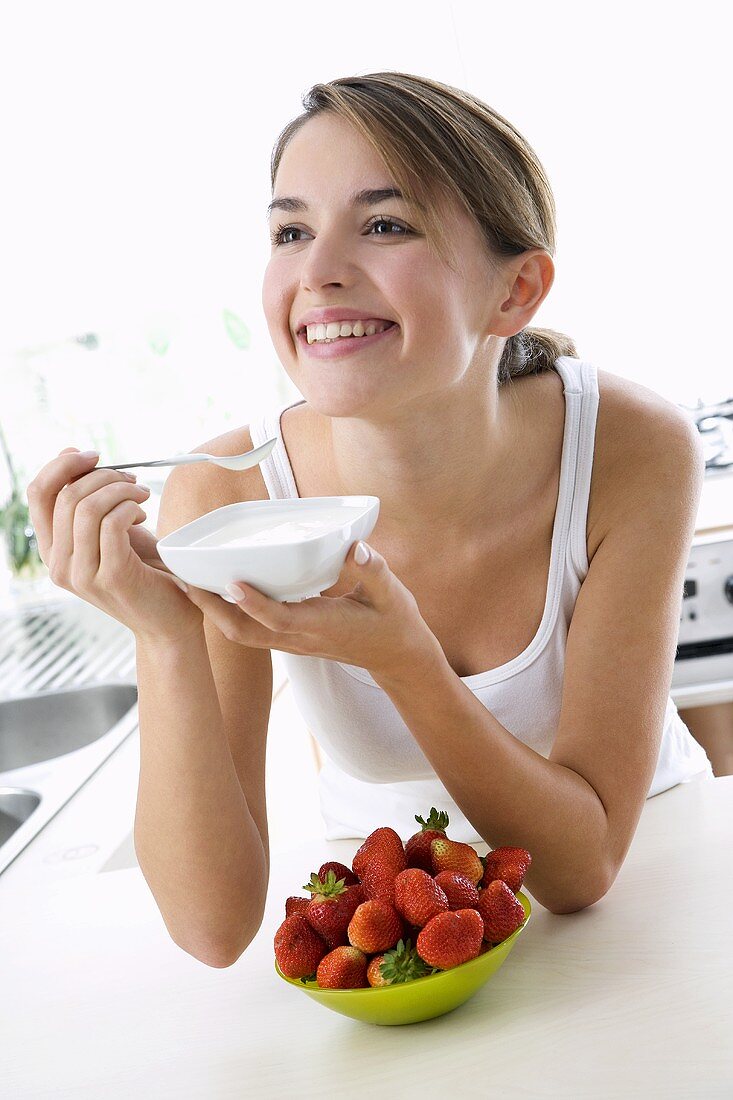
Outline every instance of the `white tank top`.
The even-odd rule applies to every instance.
[[[427,815],[432,805],[449,813],[451,838],[476,845],[482,840],[443,785],[386,692],[379,687],[366,669],[327,659],[281,652],[297,708],[322,751],[325,762],[319,774],[320,809],[326,826],[325,839],[364,838],[379,826],[390,825],[405,839],[417,829],[415,814]],[[556,359],[555,368],[563,381],[566,406],[560,477],[544,611],[537,633],[524,651],[503,665],[461,679],[507,730],[547,759],[559,722],[567,634],[578,592],[588,570],[586,525],[599,397],[596,369],[589,363],[565,356]],[[660,754],[647,798],[704,771],[713,777],[705,751],[693,737],[668,696]],[[281,433],[280,415],[301,400],[258,416],[249,425],[254,448],[275,436],[278,442],[260,467],[271,500],[299,496]]]

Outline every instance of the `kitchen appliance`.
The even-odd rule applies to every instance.
[[[695,535],[692,542],[684,582],[678,642],[672,681],[671,694],[678,708],[733,702],[733,398],[707,405],[699,401],[695,408],[682,407],[693,419],[703,439],[706,469]]]

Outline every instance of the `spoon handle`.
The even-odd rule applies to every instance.
[[[95,469],[102,469],[121,470],[136,467],[144,467],[175,466],[189,464],[204,461],[209,461],[209,456],[204,454],[184,454],[174,457],[160,460],[102,466],[95,467]]]

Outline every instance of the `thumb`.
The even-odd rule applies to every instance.
[[[370,597],[379,598],[384,586],[388,581],[389,571],[386,561],[379,553],[362,541],[357,541],[350,549],[344,564],[344,572],[352,579],[359,590],[370,593]]]
[[[386,610],[390,605],[396,596],[395,583],[396,579],[384,557],[363,541],[358,541],[350,549],[345,561],[344,570],[355,583],[356,593],[364,595],[372,606],[378,610]],[[364,555],[369,555],[364,561]]]
[[[359,567],[367,566],[374,563],[374,550],[361,540],[356,542],[353,548],[353,561]]]
[[[353,563],[355,567],[361,573],[370,573],[374,571],[374,567],[379,556],[366,542],[360,540],[354,543],[351,549],[351,559],[347,558],[347,564]]]

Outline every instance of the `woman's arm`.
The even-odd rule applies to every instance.
[[[265,750],[272,692],[272,666],[270,650],[254,650],[228,642],[217,628],[202,618],[201,630],[175,643],[154,637],[137,637],[137,668],[140,739],[140,770],[134,836],[139,863],[172,938],[181,948],[208,965],[223,968],[239,957],[259,929],[264,911],[269,877],[269,844],[265,796]],[[167,479],[159,511],[158,538],[231,499],[231,473],[203,464],[175,468]],[[257,470],[251,470],[235,482],[238,499],[258,499]],[[197,448],[210,453],[241,453],[241,438],[221,437]]]
[[[258,828],[249,808],[230,752],[202,626],[199,634],[187,637],[179,644],[158,644],[155,639],[137,639],[137,670],[140,741],[140,770],[133,838],[138,861],[172,939],[185,951],[213,968],[227,966],[244,951],[261,924],[268,884],[268,861]],[[265,742],[266,720],[260,739]]]
[[[373,677],[389,696],[447,790],[479,834],[493,848],[505,845],[525,847],[533,855],[532,867],[524,879],[529,890],[540,903],[555,913],[573,912],[593,903],[604,894],[610,884],[607,860],[607,822],[605,808],[593,787],[576,771],[546,759],[510,733],[478,699],[444,660],[415,669],[409,680]]]
[[[411,677],[373,674],[375,681],[387,692],[444,785],[479,834],[492,848],[506,844],[527,847],[534,859],[525,883],[539,902],[555,913],[570,913],[594,903],[612,886],[630,845],[656,768],[677,643],[683,584],[704,475],[704,455],[698,431],[677,408],[661,398],[653,416],[645,417],[625,438],[624,461],[608,497],[606,530],[579,593],[568,634],[560,722],[549,760],[515,738],[468,689],[443,658],[427,656]]]

